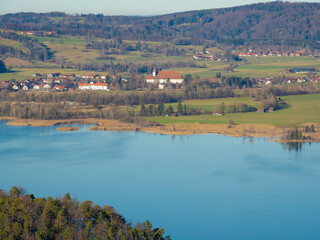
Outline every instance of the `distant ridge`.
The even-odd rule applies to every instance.
[[[136,16],[105,16],[101,14],[96,15],[92,14],[70,15],[61,12],[41,13],[24,13],[6,14],[0,16],[0,26],[2,29],[36,31],[56,31],[61,34],[82,35],[82,36],[91,35],[96,37],[109,38],[116,38],[136,40],[169,41],[185,39],[202,40],[233,39],[282,39],[301,40],[320,41],[320,3],[307,3],[301,2],[293,3],[277,1],[275,2],[261,3],[225,8],[192,11],[168,14],[148,17]]]

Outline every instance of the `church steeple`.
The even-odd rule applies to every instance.
[[[153,71],[152,76],[156,76],[157,74],[156,68],[154,67]]]

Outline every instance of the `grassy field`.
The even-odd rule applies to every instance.
[[[12,47],[18,49],[27,54],[30,52],[29,49],[26,48],[22,46],[22,44],[20,42],[9,39],[7,39],[0,37],[0,45],[3,45]]]
[[[275,77],[284,75],[281,71],[292,68],[297,67],[309,67],[320,68],[320,62],[318,59],[311,57],[247,57],[247,63],[241,65],[236,68],[234,74],[239,76],[260,77],[270,76]],[[298,75],[293,73],[291,74],[285,74],[287,76],[296,76]],[[307,74],[300,74],[298,76],[304,76]]]
[[[54,53],[54,57],[59,63],[60,59],[62,59],[66,62],[70,62],[75,64],[79,63],[83,63],[95,61],[96,59],[99,55],[97,50],[86,49],[85,46],[79,45],[66,44],[56,43],[48,43],[46,44]]]
[[[285,69],[289,69],[295,67],[312,67],[320,69],[320,62],[318,59],[311,57],[247,57],[245,62],[240,62],[238,66],[234,70],[234,72],[226,72],[226,68],[231,64],[227,62],[203,61],[198,61],[198,63],[204,63],[208,68],[192,68],[172,69],[179,71],[183,74],[192,74],[197,75],[202,78],[211,78],[215,77],[217,72],[221,72],[225,76],[256,77],[254,78],[265,77],[277,77],[285,75],[281,72]],[[292,76],[296,77],[301,76],[306,76],[307,74],[293,74],[284,74],[287,76]]]
[[[278,126],[292,127],[307,123],[320,123],[320,94],[315,95],[309,95],[289,96],[283,97],[283,100],[287,102],[287,106],[280,110],[273,112],[260,113],[256,112],[246,113],[236,113],[226,114],[223,116],[206,115],[190,116],[168,117],[148,117],[147,119],[156,121],[163,124],[186,123],[193,123],[197,122],[215,124],[228,124],[229,120],[233,120],[235,124],[243,123],[272,124]],[[234,102],[250,102],[250,99],[240,98],[227,98],[225,99],[204,100],[194,101],[187,101],[184,103],[196,106],[208,106],[212,108],[223,101],[226,104]]]
[[[85,46],[86,42],[84,39],[74,37],[70,36],[67,36],[64,38],[46,37],[32,36],[30,37],[35,38],[40,42],[45,44],[50,43],[62,44],[73,45]]]
[[[296,67],[312,67],[320,69],[320,60],[313,57],[245,57],[245,61],[232,64],[238,64],[232,73],[226,70],[230,63],[228,62],[221,62],[206,60],[196,60],[192,59],[192,55],[197,51],[203,51],[203,46],[181,45],[174,46],[186,50],[187,56],[174,56],[170,57],[160,54],[150,53],[148,57],[141,56],[141,52],[135,51],[131,51],[124,55],[109,55],[114,63],[121,63],[125,64],[132,62],[139,64],[152,64],[156,65],[160,63],[179,61],[193,61],[200,65],[206,65],[202,67],[171,68],[170,70],[174,70],[183,75],[188,74],[197,75],[201,78],[215,78],[218,71],[224,76],[261,77],[282,77],[283,75],[296,77],[301,76],[306,76],[306,74],[284,74],[280,72],[286,69]],[[45,72],[50,72],[52,67],[59,67],[67,63],[79,64],[96,62],[99,63],[107,63],[111,61],[110,59],[99,59],[99,50],[87,49],[85,46],[87,42],[83,37],[65,36],[64,38],[44,37],[32,36],[49,47],[53,54],[53,63],[46,63],[32,62],[34,68],[38,66],[44,67],[49,66]],[[0,75],[0,80],[7,80],[8,78],[14,78],[20,80],[27,77],[32,77],[26,75],[27,70],[17,69],[12,69],[16,72],[3,75]],[[0,38],[0,44],[12,46],[25,52],[29,51],[18,42],[6,39]],[[208,48],[207,51],[218,52],[222,52],[217,48]],[[135,46],[138,41],[123,41]],[[160,45],[160,42],[146,42],[150,45]],[[60,21],[57,17],[56,21]],[[172,45],[170,42],[166,44]],[[20,64],[15,65],[19,67]]]

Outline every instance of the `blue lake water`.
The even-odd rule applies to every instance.
[[[7,126],[4,121],[0,121],[0,188],[9,190],[13,185],[21,185],[37,197],[62,196],[68,192],[79,200],[89,200],[101,205],[111,205],[131,222],[150,220],[154,227],[163,227],[172,238],[177,240],[218,239],[224,240],[235,239],[255,240],[286,239],[291,240],[320,239],[320,149],[318,144],[306,145],[299,151],[288,151],[281,144],[257,138],[253,139],[235,138],[213,134],[178,137],[137,132],[118,132],[88,131],[86,126],[81,126],[80,131],[70,132],[58,132],[55,127],[27,127]]]

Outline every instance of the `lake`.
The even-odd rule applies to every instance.
[[[273,239],[289,240],[320,239],[320,149],[318,144],[305,145],[298,151],[290,151],[282,145],[262,138],[237,138],[211,134],[206,135],[178,136],[162,135],[138,132],[121,132],[87,131],[88,126],[82,125],[79,131],[69,132],[58,132],[55,127],[33,127],[7,126],[4,121],[0,121],[0,188],[8,190],[15,185],[21,185],[37,197],[62,196],[68,192],[79,200],[90,200],[99,205],[111,205],[128,220],[134,223],[150,220],[154,227],[163,227],[174,240],[221,239],[225,240],[234,239],[256,240]]]

